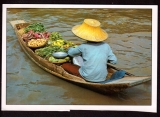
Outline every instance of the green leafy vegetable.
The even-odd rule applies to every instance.
[[[41,23],[33,23],[31,24],[25,28],[25,33],[29,32],[31,30],[35,32],[45,32],[47,30],[43,27],[45,26]]]
[[[48,46],[43,48],[37,49],[36,48],[35,53],[40,56],[47,59],[52,56],[52,53],[55,52],[67,52],[67,49],[61,48],[58,46]]]
[[[50,40],[54,41],[62,39],[63,41],[63,39],[60,33],[58,32],[52,32],[49,37]]]

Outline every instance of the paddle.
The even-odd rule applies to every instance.
[[[117,68],[113,66],[108,63],[107,65],[112,68],[119,71],[119,70],[123,70],[118,68]],[[128,72],[125,73],[125,74],[130,76],[134,76],[134,75]]]

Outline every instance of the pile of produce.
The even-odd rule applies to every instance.
[[[41,23],[34,23],[32,24],[31,24],[25,28],[21,30],[20,31],[20,32],[22,35],[23,40],[26,42],[30,41],[32,39],[42,39],[40,38],[48,39],[50,34],[50,32],[47,32],[46,29],[45,29],[43,24]]]
[[[63,63],[69,61],[71,59],[68,57],[63,58],[65,59],[60,59],[54,58],[52,55],[50,58],[49,56],[49,61],[53,63]]]
[[[74,43],[70,41],[64,40],[60,34],[61,33],[56,32],[52,32],[49,37],[47,45],[45,47],[37,49],[35,51],[36,54],[44,58],[49,60],[51,63],[51,59],[50,57],[52,57],[53,60],[52,53],[55,52],[67,52],[69,47],[72,47],[76,45]],[[55,59],[52,61],[56,61]],[[50,58],[50,60],[48,59]]]
[[[25,28],[25,31],[26,33],[30,31],[31,30],[35,32],[45,32],[47,30],[43,27],[45,26],[41,23],[33,23],[31,24]]]
[[[32,48],[39,47],[41,47],[45,45],[47,41],[46,39],[40,39],[34,40],[36,39],[32,39],[28,42],[28,46]]]
[[[35,50],[35,53],[43,58],[47,59],[52,56],[52,53],[55,52],[59,51],[59,47],[55,46],[54,47],[50,46],[45,46],[47,47],[40,48]]]
[[[59,32],[52,32],[49,37],[50,40],[47,42],[52,43],[54,41],[59,40],[63,40],[63,39]]]
[[[22,39],[27,43],[29,47],[41,47],[36,49],[35,50],[35,54],[36,54],[49,61],[54,63],[56,62],[60,63],[64,62],[69,61],[70,58],[68,57],[63,58],[65,59],[58,59],[53,57],[52,54],[55,52],[67,52],[69,47],[72,47],[76,45],[73,42],[69,41],[63,39],[59,32],[47,32],[42,23],[34,23],[27,26],[27,27],[22,30],[21,30],[18,32],[22,34]]]

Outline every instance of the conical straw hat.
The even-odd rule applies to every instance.
[[[108,38],[108,34],[102,29],[100,27],[100,22],[94,19],[85,19],[83,23],[81,25],[77,25],[72,28],[72,32],[77,36],[81,38],[89,41],[98,42],[106,40]]]

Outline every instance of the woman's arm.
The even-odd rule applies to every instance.
[[[117,58],[113,52],[112,51],[110,47],[109,48],[108,61],[113,64],[116,64],[117,62]]]
[[[68,49],[68,55],[72,56],[73,57],[80,55],[81,55],[81,50],[80,52],[79,46],[78,46],[74,48],[72,47]]]

